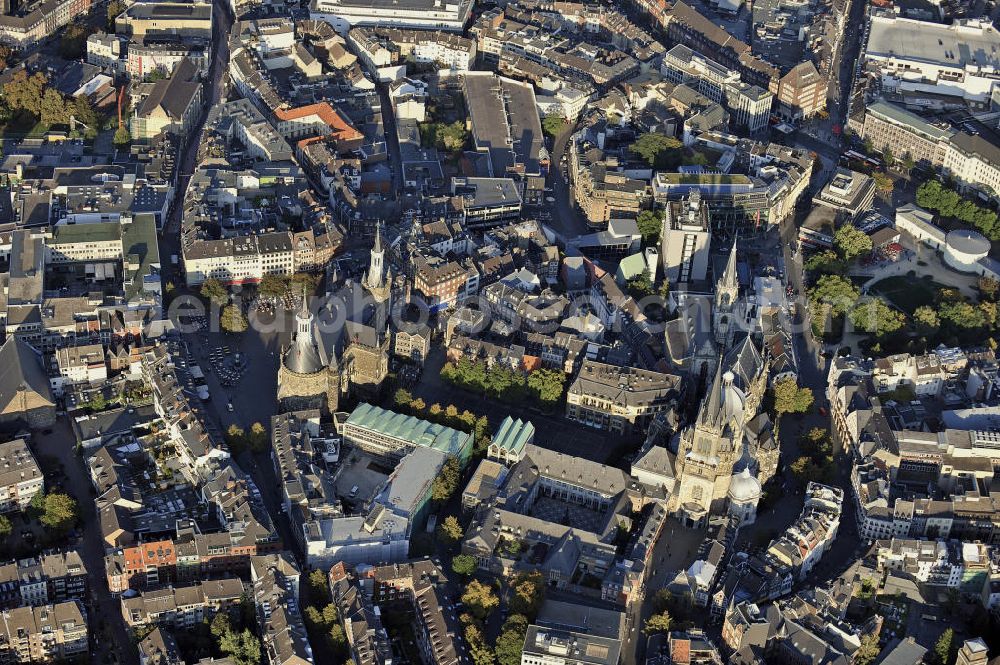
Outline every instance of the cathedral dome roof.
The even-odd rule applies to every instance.
[[[759,482],[750,472],[748,468],[744,468],[741,472],[733,475],[731,481],[728,494],[730,499],[737,502],[749,502],[759,499],[761,495],[761,487]]]
[[[313,374],[321,371],[324,367],[314,343],[306,345],[297,343],[290,346],[285,355],[283,361],[286,368],[290,371],[297,374]]]
[[[721,413],[723,421],[727,423],[734,421],[734,420],[742,424],[745,400],[745,395],[734,383],[735,374],[727,371],[723,376],[722,396]]]
[[[313,317],[305,308],[305,299],[303,299],[303,311],[297,315],[297,330],[294,340],[284,355],[283,362],[285,368],[294,373],[305,375],[318,373],[323,370],[325,366],[320,356],[313,329]]]

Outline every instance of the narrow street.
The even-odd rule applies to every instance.
[[[550,181],[555,202],[551,204],[552,210],[552,217],[551,222],[554,231],[560,234],[562,242],[565,243],[580,235],[590,232],[585,222],[577,213],[573,199],[571,186],[563,176],[561,161],[566,152],[568,144],[577,127],[573,124],[569,126],[553,140],[553,147],[551,153]]]
[[[82,542],[78,549],[88,573],[89,592],[91,599],[89,605],[93,615],[88,620],[104,623],[110,632],[111,640],[105,639],[96,647],[97,654],[112,653],[119,663],[131,665],[138,662],[138,651],[129,636],[122,618],[120,601],[110,593],[105,572],[104,558],[106,552],[94,499],[90,477],[83,460],[76,452],[75,439],[69,420],[64,417],[58,419],[48,435],[40,431],[32,437],[36,454],[52,456],[61,462],[66,475],[65,490],[75,498],[78,503],[82,524],[78,530],[82,535]],[[91,623],[91,647],[95,648],[94,638],[97,632]],[[104,661],[99,657],[92,662],[97,663]]]
[[[403,190],[403,178],[402,161],[395,118],[387,85],[380,83],[376,85],[380,103],[382,120],[387,152],[393,179],[391,191],[397,194]]]
[[[204,106],[200,116],[180,149],[174,197],[170,205],[170,211],[161,231],[159,242],[161,265],[165,277],[169,278],[167,273],[173,271],[171,256],[180,256],[180,244],[179,237],[184,197],[188,183],[195,168],[202,130],[210,109],[220,103],[223,97],[230,56],[228,39],[234,20],[229,7],[223,0],[214,0],[213,49],[212,59],[205,84],[206,90]]]

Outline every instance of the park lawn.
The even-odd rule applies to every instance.
[[[919,307],[933,304],[936,290],[944,286],[931,281],[913,277],[897,276],[887,278],[878,282],[869,289],[870,294],[881,296],[899,309],[910,315]]]
[[[41,137],[48,130],[48,126],[43,124],[27,114],[16,114],[6,125],[0,126],[0,137],[14,138],[31,137]]]

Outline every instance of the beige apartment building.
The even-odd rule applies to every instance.
[[[0,616],[0,661],[18,663],[40,663],[66,660],[86,654],[88,647],[88,628],[77,600],[38,607],[22,607],[5,611]]]
[[[23,439],[18,439],[0,444],[0,513],[26,509],[34,495],[44,490],[44,480],[43,475],[32,453]]]
[[[881,101],[877,101],[867,107],[861,137],[871,141],[874,148],[880,152],[889,147],[898,160],[908,155],[916,165],[937,168],[944,164],[950,141],[955,132],[934,126],[915,114],[900,107]]]
[[[820,75],[812,61],[805,61],[792,69],[778,81],[772,81],[772,89],[778,100],[778,114],[788,120],[801,120],[810,118],[826,108],[828,85],[827,79]]]
[[[667,410],[676,400],[681,380],[678,376],[630,367],[620,367],[586,360],[568,390],[566,413],[570,419],[619,434],[628,434],[644,430],[656,413]]]

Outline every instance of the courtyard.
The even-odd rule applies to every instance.
[[[602,513],[577,504],[545,496],[539,496],[530,510],[530,514],[535,517],[546,521],[566,525],[571,525],[575,528],[595,533],[600,533],[607,518],[606,513]]]
[[[869,293],[883,298],[899,309],[911,316],[918,307],[933,305],[935,293],[938,289],[947,287],[932,280],[905,276],[892,276],[877,282],[869,288]]]

